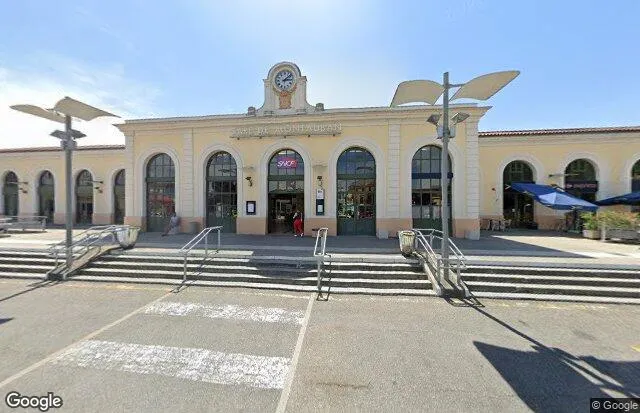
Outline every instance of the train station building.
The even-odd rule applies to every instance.
[[[241,114],[127,120],[117,126],[125,138],[125,145],[79,147],[73,156],[74,214],[76,224],[124,223],[138,226],[147,231],[162,231],[174,210],[179,217],[184,233],[206,226],[223,225],[223,231],[247,234],[292,233],[291,216],[296,209],[303,213],[305,233],[310,235],[313,227],[329,227],[329,235],[356,235],[395,236],[399,229],[441,227],[441,144],[435,128],[425,120],[443,109],[439,106],[419,106],[348,108],[325,108],[322,103],[309,103],[306,95],[307,79],[294,63],[280,62],[265,75],[263,106],[251,106]],[[478,123],[491,107],[469,104],[451,105],[452,113],[463,112],[471,115],[458,126],[449,148],[450,167],[449,182],[452,235],[477,239],[484,220],[508,219],[513,227],[555,229],[564,219],[564,213],[546,207],[511,189],[510,182],[528,182],[556,186],[586,200],[593,201],[640,190],[640,126],[479,132]],[[64,153],[58,148],[0,149],[0,213],[7,215],[42,215],[61,225],[65,218]]]

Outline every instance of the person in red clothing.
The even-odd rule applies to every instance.
[[[303,221],[302,214],[297,210],[296,210],[293,217],[294,235],[294,236],[298,236],[302,237],[304,233],[303,232]]]

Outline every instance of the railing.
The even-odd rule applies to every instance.
[[[119,232],[127,232],[132,228],[127,225],[109,225],[105,226],[94,226],[72,237],[72,242],[68,250],[65,239],[53,245],[49,249],[49,254],[55,258],[54,267],[48,274],[64,271],[69,271],[68,264],[76,261],[81,258],[93,249],[102,246],[105,239],[109,240],[108,244],[119,244],[122,246],[126,241],[116,239]],[[65,263],[59,266],[59,259],[64,255],[65,259]],[[71,253],[71,260],[69,260],[67,254]],[[63,274],[63,279],[66,275],[67,274]]]
[[[46,224],[47,216],[5,216],[0,219],[0,229],[6,229],[14,227],[20,227],[23,231],[27,228],[36,227],[43,231],[47,230],[46,229]]]
[[[326,254],[326,241],[328,232],[328,228],[325,227],[317,229],[316,239],[313,254],[316,259],[317,263],[317,285],[318,293],[321,293],[321,287],[322,275],[324,271],[324,258],[331,255]]]
[[[187,272],[187,263],[188,257],[192,249],[197,245],[204,239],[205,243],[205,254],[202,264],[201,262],[201,266],[207,258],[209,249],[208,244],[208,236],[211,231],[216,230],[217,232],[217,252],[219,252],[221,245],[221,230],[224,226],[217,226],[213,227],[209,227],[205,228],[178,251],[184,255],[183,274],[183,282],[186,282]]]
[[[461,276],[462,270],[466,268],[466,263],[467,259],[460,250],[450,238],[448,240],[449,257],[445,259],[434,251],[434,240],[439,242],[441,248],[443,240],[441,231],[434,229],[414,229],[412,230],[416,235],[416,243],[424,249],[425,255],[427,260],[435,270],[437,275],[437,281],[441,283],[445,278],[444,274],[452,272],[455,276],[453,281],[454,285],[466,292]]]

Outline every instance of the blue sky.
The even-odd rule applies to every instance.
[[[441,80],[442,72],[449,70],[453,82],[462,82],[489,71],[516,69],[522,74],[487,103],[494,107],[479,124],[482,130],[631,125],[640,125],[638,66],[640,62],[640,2],[634,0],[596,1],[390,1],[336,0],[314,1],[257,0],[157,2],[145,1],[3,1],[0,22],[0,121],[3,125],[0,147],[52,145],[54,124],[8,110],[8,104],[29,103],[51,106],[65,94],[111,111],[125,118],[240,113],[263,102],[263,80],[272,64],[285,60],[296,62],[308,79],[308,102],[322,102],[328,107],[388,106],[399,81],[411,79]],[[123,143],[123,136],[105,119],[77,126],[88,135],[83,144]]]

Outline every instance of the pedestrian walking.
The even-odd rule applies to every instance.
[[[303,222],[302,213],[297,210],[296,210],[294,214],[293,218],[294,236],[298,237],[303,237],[304,233],[303,232]]]

